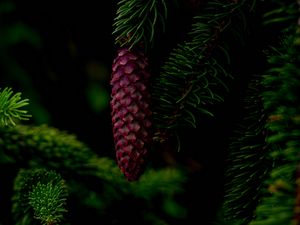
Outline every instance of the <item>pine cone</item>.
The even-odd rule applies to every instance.
[[[118,51],[118,55],[114,60],[112,67],[112,78],[110,84],[112,85],[111,102],[112,115],[113,132],[115,145],[116,157],[119,167],[129,181],[137,180],[144,169],[145,157],[147,156],[149,145],[152,139],[151,128],[152,123],[151,119],[150,100],[150,85],[149,80],[150,76],[147,59],[141,52],[130,50],[126,48],[123,48]]]

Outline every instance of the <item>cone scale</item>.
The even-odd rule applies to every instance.
[[[122,172],[129,181],[137,180],[144,170],[145,160],[148,154],[148,150],[152,139],[151,130],[152,123],[151,118],[152,113],[150,109],[150,100],[151,96],[149,90],[150,86],[149,79],[150,77],[148,61],[142,52],[123,48],[119,50],[117,55],[112,64],[112,71],[110,83],[112,87],[111,94],[111,99],[110,103],[111,107],[111,114],[116,157],[118,165]]]

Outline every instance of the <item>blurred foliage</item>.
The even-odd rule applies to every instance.
[[[101,220],[103,224],[123,224],[131,220],[130,214],[123,215],[124,211],[130,213],[130,210],[135,210],[133,224],[149,224],[145,221],[151,220],[151,224],[162,223],[169,224],[168,220],[186,218],[185,207],[175,198],[184,192],[183,186],[186,181],[186,176],[183,170],[174,168],[165,168],[154,170],[150,168],[138,182],[130,183],[125,179],[114,161],[108,158],[99,157],[75,136],[45,125],[39,126],[18,125],[13,127],[8,127],[0,129],[0,144],[1,166],[11,166],[11,172],[18,171],[15,179],[14,174],[10,174],[14,180],[12,216],[14,216],[16,224],[39,224],[36,219],[44,221],[51,219],[57,222],[62,219],[61,213],[68,213],[64,218],[74,224],[79,224],[83,221]],[[60,207],[53,211],[54,205]],[[12,217],[9,213],[6,219]],[[0,175],[0,179],[5,180]],[[91,218],[87,219],[88,214]],[[120,222],[113,222],[115,220]]]
[[[87,64],[87,68],[86,69],[88,78],[86,90],[87,101],[88,101],[91,108],[95,113],[99,114],[106,109],[109,104],[110,96],[108,92],[103,84],[104,83],[108,80],[108,76],[109,72],[105,65],[100,63],[95,62],[91,62]]]

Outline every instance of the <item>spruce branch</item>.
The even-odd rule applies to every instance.
[[[163,202],[172,199],[176,204],[181,205],[176,201],[176,196],[181,195],[184,191],[184,185],[186,181],[186,174],[178,168],[163,168],[155,170],[150,168],[149,167],[137,182],[129,182],[124,179],[114,161],[110,159],[101,157],[102,158],[94,159],[90,166],[95,170],[84,174],[85,179],[89,181],[89,183],[83,184],[72,180],[68,181],[70,192],[78,196],[78,200],[84,207],[88,207],[91,209],[96,210],[97,214],[105,216],[109,208],[114,208],[115,203],[123,204],[127,204],[126,200],[129,196],[131,202],[137,201],[143,204],[143,207],[147,207],[148,204],[152,205],[154,204],[153,199],[161,198]],[[147,208],[147,212],[152,214],[158,216],[157,211],[151,207]],[[127,210],[131,208],[129,204]],[[162,207],[159,204],[158,207]]]
[[[126,180],[124,180],[121,172],[113,160],[105,157],[100,157],[83,143],[77,140],[76,136],[46,125],[35,126],[25,125],[18,125],[14,127],[4,128],[0,129],[0,153],[12,162],[32,167],[44,167],[55,170],[59,170],[67,176],[74,173],[80,176],[93,176],[103,180],[108,183],[112,183],[121,188],[127,189]],[[179,177],[183,178],[184,176],[181,172],[177,172],[173,171],[166,172],[164,180],[168,180],[168,176],[175,179]],[[154,175],[156,172],[150,170],[148,173]]]
[[[296,41],[299,37],[299,25],[297,21],[299,17],[299,11],[295,10],[290,10],[291,15],[288,15],[289,18],[295,17],[294,23],[286,22],[282,24],[283,28],[282,37],[284,37],[283,45],[279,45],[269,58],[270,67],[262,82],[265,88],[263,93],[264,107],[268,115],[268,120],[265,126],[269,134],[266,140],[271,150],[270,157],[275,161],[275,166],[270,173],[270,177],[265,183],[268,187],[265,191],[266,193],[261,203],[256,210],[256,218],[249,225],[256,225],[265,224],[269,225],[290,224],[299,224],[298,209],[298,185],[299,173],[298,167],[300,160],[299,156],[300,142],[300,128],[298,119],[300,114],[300,101],[299,96],[300,84],[299,80],[300,76],[299,63],[299,46]],[[278,4],[278,8],[274,11],[280,11],[285,4]],[[274,14],[274,21],[282,22],[282,20],[276,18],[279,14]],[[290,4],[298,8],[300,7],[292,2]]]
[[[54,224],[58,224],[63,218],[63,213],[67,211],[64,207],[66,204],[66,197],[63,197],[67,194],[63,187],[52,183],[42,184],[39,182],[32,190],[29,194],[29,203],[34,210],[34,214],[36,219],[40,220],[46,225]]]
[[[153,197],[164,193],[168,196],[180,193],[184,190],[182,188],[186,180],[186,176],[185,172],[179,169],[171,168],[165,168],[157,170],[152,169],[148,168],[138,181],[134,182],[128,182],[122,178],[121,174],[118,168],[115,164],[113,160],[107,158],[101,157],[103,158],[95,158],[91,160],[90,167],[95,168],[93,173],[92,171],[89,175],[95,176],[101,179],[107,183],[115,186],[114,188],[118,190],[118,194],[116,195],[133,193],[132,194],[136,197],[150,200]],[[108,170],[111,173],[107,173]]]
[[[50,225],[59,224],[64,219],[64,215],[67,210],[65,208],[68,194],[65,182],[57,172],[53,171],[48,171],[44,169],[35,169],[27,170],[21,169],[18,174],[15,180],[13,202],[13,213],[16,223],[24,225],[28,224],[36,224],[35,219],[41,221],[43,225]],[[23,223],[25,217],[28,222]]]
[[[21,98],[21,94],[20,92],[13,94],[13,92],[11,88],[6,87],[1,92],[1,88],[0,91],[0,126],[15,126],[16,124],[15,120],[28,120],[31,115],[27,114],[27,110],[20,109],[29,104],[27,99],[23,99]]]
[[[167,8],[165,0],[148,0],[144,1],[140,0],[122,0],[118,2],[118,6],[117,15],[114,20],[113,26],[114,30],[112,34],[116,36],[115,40],[116,44],[118,44],[122,47],[127,45],[130,49],[137,44],[142,42],[146,47],[148,43],[152,43],[154,39],[154,35],[157,31],[157,27],[160,23],[163,30],[164,30],[164,26],[165,20],[167,16]]]
[[[100,157],[83,143],[77,140],[76,136],[46,125],[35,126],[27,125],[19,125],[12,127],[0,128],[0,147],[1,163],[9,163],[17,166],[21,165],[25,168],[41,168],[58,171],[64,178],[68,186],[68,193],[77,199],[80,206],[89,208],[103,212],[104,217],[106,211],[115,201],[119,201],[126,196],[130,196],[143,201],[151,201],[151,199],[164,193],[163,198],[169,198],[182,192],[186,176],[182,170],[174,168],[165,168],[156,170],[148,168],[138,182],[131,183],[125,180],[114,160],[106,157]],[[30,214],[25,214],[22,218],[30,223],[32,222]],[[42,183],[36,190],[43,188],[50,190],[51,186]],[[28,204],[23,207],[28,207]]]
[[[229,47],[222,39],[225,33],[232,33],[233,37],[238,34],[233,29],[235,21],[242,21],[238,18],[243,18],[243,8],[244,4],[232,2],[226,4],[222,1],[209,1],[199,15],[194,17],[194,21],[191,30],[188,34],[188,40],[183,43],[178,45],[170,54],[169,58],[162,67],[161,73],[154,81],[153,87],[154,109],[154,119],[156,122],[158,132],[155,138],[159,140],[164,134],[166,130],[173,130],[180,126],[190,126],[195,127],[197,123],[196,119],[199,115],[212,116],[211,106],[224,100],[222,96],[228,91],[227,82],[233,78],[226,68],[230,64]]]
[[[5,157],[16,163],[29,164],[32,166],[42,167],[46,166],[52,169],[58,169],[68,171],[73,171],[77,168],[80,172],[89,160],[96,155],[83,143],[77,140],[76,136],[65,131],[61,131],[56,128],[50,127],[47,125],[34,126],[18,125],[14,127],[0,128],[0,148],[1,154],[7,156]]]
[[[266,121],[266,117],[263,111],[263,107],[261,95],[262,90],[261,83],[261,77],[254,77],[249,84],[247,93],[244,99],[245,112],[243,113],[246,115],[235,130],[234,135],[233,133],[226,158],[224,193],[223,214],[224,220],[228,222],[239,221],[239,225],[247,224],[253,219],[253,215],[256,207],[259,203],[262,197],[263,183],[268,176],[270,171],[272,168],[272,162],[269,158],[269,150],[265,141],[266,135],[266,131],[264,127]]]
[[[186,175],[184,172],[174,168],[165,168],[157,171],[153,170],[148,170],[141,178],[137,184],[131,184],[132,192],[137,196],[143,198],[150,199],[159,194],[163,194],[167,197],[180,193],[184,192],[183,185],[186,181]]]

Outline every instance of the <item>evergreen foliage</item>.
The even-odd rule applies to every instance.
[[[16,224],[40,224],[33,219],[40,220],[44,225],[59,224],[64,217],[66,202],[68,194],[66,186],[60,175],[53,171],[48,171],[44,169],[39,169],[27,170],[21,169],[18,174],[15,180],[13,203],[12,213],[14,214]]]
[[[238,3],[234,2],[230,2],[226,4],[222,1],[209,1],[197,15],[193,19],[191,30],[188,34],[188,40],[178,46],[171,52],[169,57],[162,67],[160,75],[155,80],[153,85],[154,105],[154,118],[158,131],[156,139],[163,139],[165,135],[173,135],[180,126],[196,127],[198,117],[213,116],[212,104],[213,105],[224,101],[223,95],[228,91],[228,83],[232,81],[232,75],[229,69],[230,61],[230,55],[229,51],[230,45],[226,40],[231,39],[240,41],[245,32],[243,29],[244,13],[251,10],[245,1]]]
[[[26,110],[19,109],[21,108],[27,105],[28,105],[28,99],[21,99],[21,92],[15,93],[13,96],[13,92],[11,88],[5,88],[2,92],[0,88],[0,126],[12,126],[16,125],[15,120],[14,122],[15,119],[20,120],[28,120],[28,119],[31,115],[27,114]]]
[[[240,221],[240,224],[248,224],[253,218],[253,214],[256,207],[260,202],[263,188],[265,188],[263,184],[265,180],[268,176],[269,172],[272,167],[272,160],[269,159],[269,150],[265,141],[266,135],[266,131],[264,127],[266,121],[265,114],[263,111],[262,99],[260,95],[261,91],[262,91],[261,78],[256,76],[250,83],[244,101],[244,109],[242,121],[237,125],[231,138],[231,139],[226,159],[225,180],[224,187],[225,187],[223,211],[224,220],[232,222],[236,220]]]
[[[275,162],[275,166],[270,173],[270,177],[265,182],[268,187],[267,192],[262,200],[262,203],[256,208],[256,219],[250,223],[252,225],[269,224],[299,224],[299,204],[298,197],[299,186],[298,182],[299,178],[299,137],[300,132],[299,127],[299,96],[300,84],[299,80],[300,76],[299,65],[299,25],[297,21],[300,17],[298,9],[300,5],[292,4],[279,4],[278,9],[273,11],[267,15],[270,22],[277,22],[286,24],[281,37],[282,43],[270,53],[269,61],[270,67],[262,82],[266,89],[263,93],[264,106],[269,115],[266,125],[269,134],[266,140],[271,150],[270,156]],[[283,10],[287,10],[289,16],[281,16]]]
[[[32,219],[36,216],[39,220],[44,221],[51,219],[56,221],[55,225],[63,223],[58,223],[65,208],[57,211],[49,211],[53,205],[49,208],[43,209],[38,207],[42,200],[41,197],[45,198],[45,201],[52,202],[53,198],[57,198],[56,206],[64,203],[66,197],[66,186],[70,197],[78,199],[77,205],[90,208],[105,217],[105,212],[115,204],[128,196],[132,196],[133,199],[140,199],[150,204],[153,198],[160,196],[174,206],[179,206],[174,197],[182,192],[185,180],[183,171],[173,168],[168,168],[157,170],[148,170],[138,182],[131,184],[124,179],[115,162],[111,159],[98,156],[75,136],[46,125],[37,126],[23,125],[17,125],[13,127],[2,127],[0,133],[1,165],[13,165],[16,167],[23,166],[16,179],[14,191],[16,197],[14,197],[16,203],[13,209],[16,221],[23,221],[19,224],[39,224]],[[160,219],[150,207],[149,212],[153,218]],[[57,173],[50,171],[59,171],[65,182],[59,181]],[[68,204],[66,210],[71,213],[74,207]],[[29,210],[24,215],[23,211],[24,207]],[[33,198],[38,195],[42,195],[36,199]],[[85,180],[87,182],[84,186],[82,183]],[[161,207],[160,211],[165,210]]]
[[[145,0],[147,1],[135,0],[131,1],[121,0],[118,4],[117,16],[115,17],[114,28],[113,34],[116,36],[116,44],[120,45],[121,47],[126,46],[130,48],[138,44],[143,43],[146,48],[148,43],[152,44],[154,40],[155,33],[158,31],[157,27],[161,26],[162,29],[164,29],[164,25],[167,14],[167,9],[165,0]]]
[[[264,26],[270,26],[274,29],[280,27],[278,40],[279,44],[274,43],[266,51],[268,58],[268,69],[259,82],[260,89],[250,94],[249,103],[260,107],[249,110],[249,115],[245,120],[251,118],[257,112],[255,121],[250,122],[245,128],[242,135],[237,142],[231,142],[228,156],[229,162],[227,172],[224,176],[228,179],[225,185],[223,216],[224,225],[229,218],[229,223],[239,224],[260,225],[299,224],[298,178],[299,174],[299,123],[297,119],[299,114],[299,42],[299,25],[296,21],[299,17],[298,5],[293,1],[282,3],[273,0],[273,9],[264,14]],[[258,131],[254,129],[249,135],[248,130],[260,123]],[[264,136],[265,141],[256,139]],[[251,153],[246,149],[252,149]],[[258,157],[253,160],[253,156]],[[261,120],[262,116],[266,119]]]
[[[1,153],[12,160],[16,163],[31,163],[41,167],[46,165],[54,169],[65,168],[63,169],[72,170],[80,168],[85,165],[88,160],[95,155],[82,143],[78,141],[74,135],[70,135],[57,129],[48,127],[47,125],[36,126],[16,125],[18,126],[7,128],[1,128]]]
[[[199,5],[199,10],[193,16],[190,30],[186,35],[186,40],[176,44],[152,81],[155,135],[154,139],[167,145],[152,146],[161,158],[166,152],[168,165],[148,165],[138,181],[128,182],[120,171],[116,161],[95,151],[75,135],[46,124],[24,124],[32,116],[23,108],[30,105],[28,99],[22,99],[20,92],[14,93],[12,88],[0,89],[0,193],[1,209],[0,224],[33,225],[63,225],[92,224],[96,221],[101,224],[127,224],[164,225],[201,223],[224,225],[265,225],[300,224],[300,97],[300,26],[299,1],[293,0],[284,1],[272,0],[267,2],[242,0],[238,1],[189,1],[121,0],[118,4],[113,26],[116,44],[120,47],[139,48],[147,55],[165,26],[172,5]],[[210,168],[199,159],[189,159],[188,166],[172,161],[176,153],[166,140],[174,135],[180,141],[187,137],[177,135],[183,127],[192,132],[209,128],[199,122],[213,117],[219,107],[230,107],[227,97],[232,91],[233,82],[241,81],[247,69],[249,77],[245,78],[247,90],[243,93],[239,115],[229,135],[227,149],[220,149],[224,153],[223,192],[214,218],[209,221],[201,221],[201,199],[196,195],[206,184],[202,175]],[[4,80],[19,71],[12,57],[6,58],[8,47],[25,40],[38,45],[39,41],[35,33],[25,26],[12,24],[5,26],[0,21],[0,67]],[[242,45],[246,55],[249,42],[249,36],[257,31],[252,27],[270,31],[269,37],[262,37],[256,46],[267,60],[263,68],[239,68],[234,50]],[[0,3],[0,18],[14,10],[14,5],[9,2]],[[14,82],[25,82],[25,90],[32,86],[25,76],[11,76]],[[254,26],[247,16],[252,13],[256,15],[258,25]],[[196,186],[195,177],[200,184],[195,192],[187,193]],[[213,141],[220,141],[221,137],[214,136]],[[188,202],[192,197],[197,206]],[[251,56],[249,66],[255,59]],[[202,152],[196,156],[204,157]],[[200,146],[202,141],[195,140]]]

